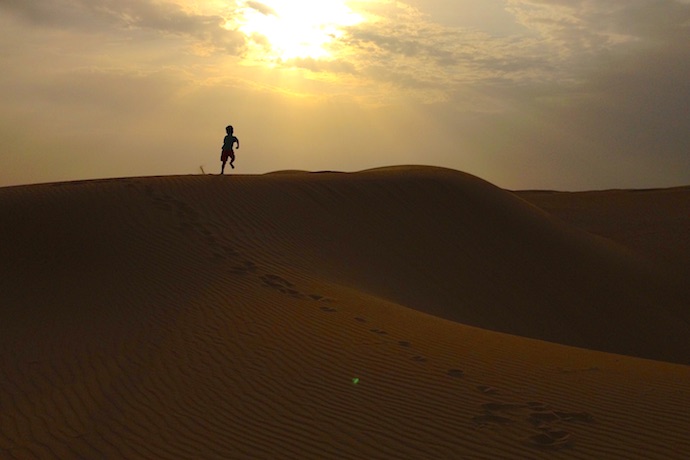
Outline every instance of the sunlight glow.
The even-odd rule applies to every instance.
[[[239,29],[250,38],[250,50],[253,58],[262,61],[283,62],[296,58],[307,58],[318,59],[331,58],[332,54],[329,50],[329,45],[344,34],[342,28],[360,23],[365,19],[353,11],[347,4],[347,0],[265,0],[261,1],[245,0],[242,8],[243,16]]]

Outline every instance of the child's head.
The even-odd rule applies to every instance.
[[[234,130],[233,126],[230,125],[226,127],[226,130],[227,134],[232,134]]]

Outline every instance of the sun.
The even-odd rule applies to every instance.
[[[253,58],[263,61],[284,62],[298,58],[324,59],[333,58],[328,46],[344,34],[343,28],[357,24],[365,19],[347,6],[347,0],[266,0],[261,1],[247,0],[242,3],[242,18],[239,30],[249,38],[250,52]]]

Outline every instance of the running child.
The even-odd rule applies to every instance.
[[[237,144],[237,149],[241,148],[240,147],[239,139],[233,135],[234,130],[233,126],[227,126],[226,131],[227,135],[225,136],[224,141],[222,148],[221,159],[220,157],[222,163],[221,174],[224,174],[224,168],[229,157],[230,159],[230,166],[234,169],[235,154],[233,149],[235,144]]]

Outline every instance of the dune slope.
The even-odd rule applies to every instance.
[[[662,271],[613,243],[570,228],[509,193],[463,173],[432,168],[392,168],[353,174],[329,173],[223,177],[201,176],[134,178],[0,188],[0,309],[0,458],[604,458],[681,458],[689,453],[690,416],[680,409],[690,404],[690,367],[549,343],[520,336],[682,363],[689,362],[684,290],[667,282]]]
[[[577,228],[614,240],[678,272],[681,277],[687,277],[690,271],[690,187],[677,187],[665,189],[622,190],[610,190],[578,192],[530,191],[515,192],[517,195],[545,210],[550,214]]]
[[[241,211],[263,216],[252,220],[261,227],[280,234],[281,250],[289,264],[308,271],[318,271],[322,277],[438,316],[479,327],[578,346],[678,362],[690,363],[688,296],[642,260],[614,244],[567,227],[510,194],[476,178],[456,172],[431,168],[370,171],[355,176],[339,174],[305,175],[288,179],[274,178],[276,186],[281,188],[280,197],[263,201],[259,192],[250,186],[235,194],[237,201],[268,209],[262,214],[248,206]]]

